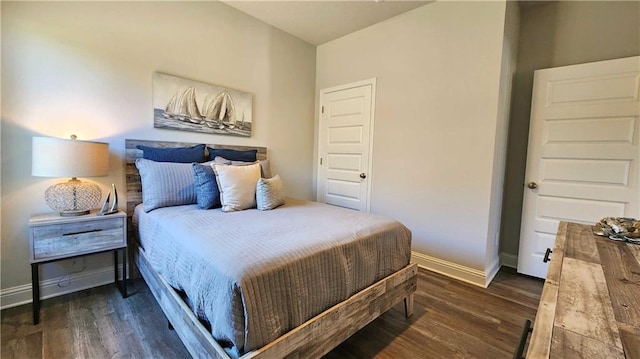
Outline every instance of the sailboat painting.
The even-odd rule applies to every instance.
[[[252,97],[250,93],[243,92],[156,72],[153,76],[153,95],[154,127],[159,128],[228,135],[250,137],[252,132]]]

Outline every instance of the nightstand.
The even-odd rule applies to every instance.
[[[40,296],[39,279],[39,265],[60,260],[105,252],[113,251],[115,267],[115,282],[123,297],[127,297],[126,278],[127,254],[126,213],[122,212],[105,216],[98,216],[94,211],[90,214],[74,217],[62,217],[56,214],[33,215],[29,221],[30,259],[32,271],[33,314],[34,325],[39,323]],[[122,280],[118,281],[118,253],[121,249],[122,253]]]

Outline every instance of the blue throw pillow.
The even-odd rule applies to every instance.
[[[228,149],[215,149],[207,147],[209,154],[209,160],[213,160],[217,157],[222,157],[228,160],[232,161],[236,161],[255,162],[257,159],[257,150],[244,150],[244,151]]]
[[[211,165],[203,164],[193,163],[194,181],[197,203],[199,209],[211,209],[221,207],[220,194],[214,171]]]
[[[190,147],[154,147],[139,145],[135,148],[142,150],[144,159],[152,160],[158,162],[194,163],[195,162],[200,163],[205,161],[204,150],[205,145],[203,144]]]

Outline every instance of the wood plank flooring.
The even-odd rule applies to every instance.
[[[348,358],[511,358],[514,351],[525,319],[534,319],[543,284],[542,280],[516,274],[512,269],[502,268],[488,289],[482,289],[420,268],[413,317],[405,319],[402,303],[387,312],[328,354],[325,359]],[[0,340],[2,359],[21,358],[96,358],[189,358],[188,353],[175,333],[167,328],[167,321],[143,280],[137,279],[131,284],[133,295],[124,300],[114,285],[107,285],[42,301],[41,324],[33,327],[30,304],[1,311]]]

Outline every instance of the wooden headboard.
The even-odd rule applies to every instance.
[[[136,159],[142,158],[143,151],[136,148],[139,145],[157,147],[187,147],[196,145],[201,143],[157,141],[125,139],[125,177],[127,201],[127,213],[128,217],[132,216],[136,205],[142,202],[142,189],[140,177],[138,170],[135,164]],[[262,160],[267,159],[267,147],[238,146],[232,145],[206,144],[206,146],[216,149],[253,150],[257,150],[257,159]],[[205,148],[206,159],[208,154]]]

